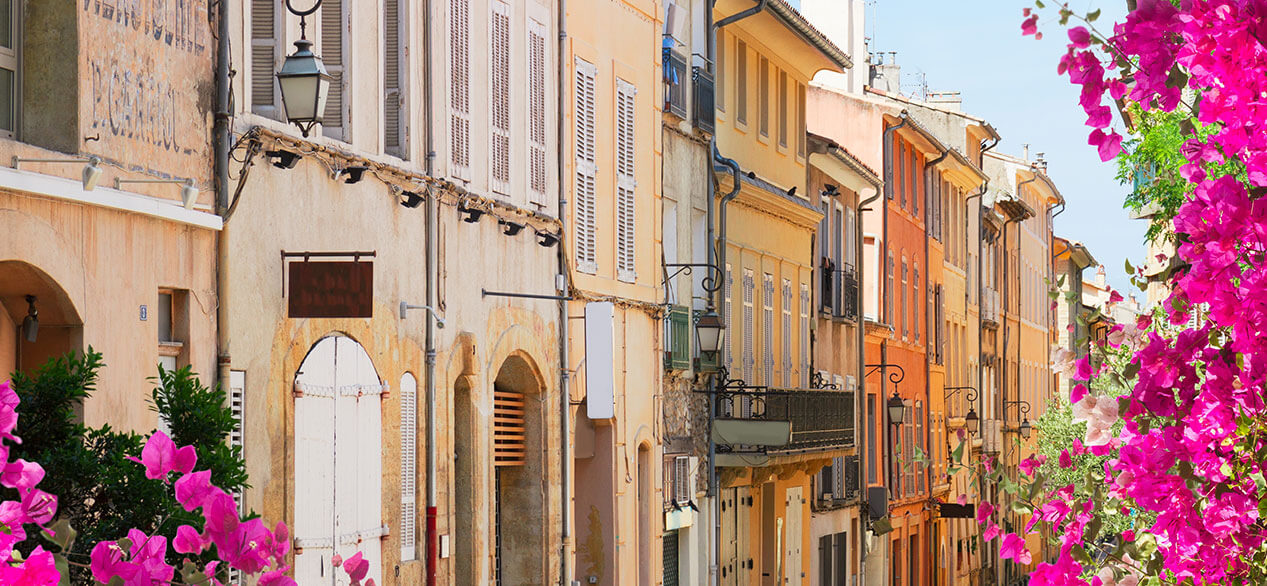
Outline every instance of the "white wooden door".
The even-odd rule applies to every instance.
[[[344,336],[331,336],[319,341],[308,354],[295,377],[295,577],[303,585],[348,584],[347,574],[330,566],[335,552],[345,559],[360,551],[370,565],[368,576],[381,583],[381,537],[385,531],[381,517],[381,452],[380,397],[383,389],[368,355],[358,343]]]
[[[802,539],[803,487],[798,486],[786,489],[786,497],[784,543],[785,554],[784,567],[784,584],[791,585],[803,585],[802,568]]]
[[[724,489],[721,491],[722,505],[721,540],[721,585],[726,586],[734,586],[738,584],[738,567],[736,546],[737,524],[738,520],[737,507],[736,489]]]
[[[750,531],[754,512],[753,501],[750,487],[735,488],[737,505],[736,557],[738,581],[741,585],[750,586],[757,583],[758,572],[756,568],[755,558],[750,549]]]

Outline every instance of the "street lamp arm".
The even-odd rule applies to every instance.
[[[969,403],[974,403],[978,396],[978,390],[972,386],[958,386],[954,387],[947,387],[943,389],[946,391],[945,398],[947,400],[963,391],[971,391],[964,394]]]
[[[895,369],[897,372],[888,372],[889,381],[895,385],[903,381],[905,375],[904,370],[900,365],[892,363],[881,363],[879,364],[871,364],[865,365],[868,370],[864,376],[868,376],[877,370]]]
[[[666,284],[674,277],[683,273],[690,275],[695,267],[707,268],[707,273],[701,283],[703,289],[709,293],[715,293],[720,290],[723,284],[721,269],[717,265],[706,263],[664,263],[666,275],[664,280]],[[667,268],[677,268],[670,274],[668,274]]]

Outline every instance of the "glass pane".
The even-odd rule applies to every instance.
[[[15,72],[4,68],[0,68],[0,130],[11,132],[15,131],[15,104],[16,100],[15,91]]]
[[[13,0],[0,0],[0,47],[11,49],[13,48],[13,26],[14,22],[13,15],[14,10]]]
[[[158,333],[159,341],[172,341],[172,295],[169,293],[160,293],[158,307]]]

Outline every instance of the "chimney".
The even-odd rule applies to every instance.
[[[1030,145],[1027,143],[1023,144],[1023,153],[1022,157],[1027,163],[1029,160],[1029,149]]]
[[[927,98],[926,102],[931,105],[947,111],[958,112],[962,112],[962,97],[960,92],[950,92],[929,92]]]
[[[1044,157],[1046,153],[1042,152],[1038,152],[1036,156],[1035,167],[1039,169],[1045,174],[1047,170],[1047,162]]]
[[[899,95],[901,86],[900,76],[902,71],[896,61],[896,52],[887,52],[888,58],[884,58],[887,53],[881,52],[873,54],[869,86],[890,95]]]
[[[1095,279],[1094,281],[1096,286],[1103,289],[1106,285],[1106,273],[1103,265],[1099,265],[1097,268]]]

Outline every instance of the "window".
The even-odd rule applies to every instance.
[[[510,65],[512,61],[510,53],[511,24],[510,9],[506,3],[499,0],[489,2],[489,106],[490,148],[489,159],[490,185],[493,192],[503,195],[510,193],[511,145],[511,76]]]
[[[157,334],[159,363],[164,369],[172,371],[188,363],[188,353],[184,343],[188,338],[187,291],[171,289],[159,289],[158,300],[154,314],[157,319]]]
[[[809,352],[811,292],[809,284],[802,282],[800,286],[800,358],[801,370],[800,383],[802,387],[808,388],[810,383],[810,363]]]
[[[282,113],[276,98],[275,72],[278,46],[276,28],[277,12],[282,4],[271,0],[251,0],[250,7],[250,95],[252,109],[255,113],[273,118],[280,118]],[[0,61],[0,68],[5,66]],[[13,5],[19,4],[10,0]]]
[[[405,131],[406,125],[406,103],[404,89],[406,85],[403,78],[408,68],[404,60],[407,50],[404,39],[407,32],[405,28],[401,0],[383,0],[383,24],[384,46],[383,80],[384,102],[384,151],[402,158],[406,157]]]
[[[746,43],[736,38],[736,49],[735,53],[736,59],[736,111],[735,115],[737,124],[747,125],[748,95],[748,52]]]
[[[806,86],[797,82],[796,113],[797,111],[796,127],[797,153],[799,157],[804,158],[806,155],[807,144],[806,101]]]
[[[469,62],[470,26],[469,17],[469,0],[450,0],[449,23],[449,64],[450,126],[449,130],[451,174],[456,178],[468,180],[470,164],[470,85]],[[578,246],[582,240],[578,236]]]
[[[900,193],[900,207],[905,209],[907,204],[907,191],[910,187],[901,181],[905,176],[900,168],[908,166],[907,162],[906,147],[905,143],[898,141],[898,160],[902,162],[896,174],[899,180],[899,184],[895,187]]]
[[[758,80],[758,108],[759,130],[761,136],[765,137],[769,137],[770,107],[770,67],[768,58],[762,55],[759,59]]]
[[[782,304],[781,308],[782,314],[782,354],[783,384],[786,388],[794,386],[793,380],[794,368],[792,360],[793,353],[792,342],[793,323],[792,318],[793,297],[792,284],[789,279],[782,279]]]
[[[920,193],[918,189],[918,180],[917,176],[919,168],[919,160],[920,154],[912,143],[908,150],[909,160],[907,165],[908,179],[907,190],[910,194],[913,213],[918,213],[917,193]],[[905,200],[902,205],[905,206]]]
[[[617,78],[616,107],[616,164],[617,186],[616,192],[617,215],[616,219],[617,263],[617,279],[626,282],[635,282],[636,276],[635,242],[636,150],[635,86]]]
[[[547,65],[546,30],[544,25],[536,21],[530,21],[528,29],[528,89],[529,173],[528,182],[530,202],[543,206],[547,205],[547,196],[549,172],[547,157],[547,119],[546,100],[547,86],[546,77]]]
[[[855,221],[855,213],[854,208],[849,207],[845,209],[844,232],[844,255],[842,259],[844,263],[857,267],[857,233]]]
[[[417,434],[417,381],[411,373],[406,373],[401,376],[400,387],[400,397],[401,485],[400,540],[402,561],[411,561],[416,559],[416,524]]]
[[[783,147],[788,147],[789,119],[789,110],[788,97],[789,99],[788,77],[787,72],[780,70],[778,80],[778,103],[779,145]]]
[[[733,331],[734,327],[732,316],[732,308],[733,290],[734,284],[731,264],[727,263],[725,269],[724,297],[723,299],[724,323],[727,330]],[[729,369],[732,366],[731,343],[724,335],[722,341],[722,354],[725,366]]]
[[[689,503],[692,499],[690,459],[687,455],[671,455],[665,457],[664,494],[667,508],[672,508],[676,505],[683,505]]]
[[[723,31],[717,31],[716,36],[715,74],[716,80],[715,107],[717,111],[725,112],[725,70],[727,63],[725,56],[728,38]]]
[[[915,423],[913,409],[909,404],[905,407],[902,444],[901,450],[903,465],[900,474],[904,473],[904,490],[903,494],[909,496],[915,493],[915,486],[916,466],[914,462],[915,434]]]
[[[919,458],[924,459],[928,459],[924,434],[924,413],[922,403],[917,401],[915,408],[915,438],[913,449]],[[925,486],[926,466],[921,463],[916,463],[913,458],[912,463],[912,472],[916,478],[916,491],[922,494],[925,490]]]
[[[577,271],[593,274],[597,273],[596,250],[596,147],[595,92],[596,66],[577,57],[575,61],[575,83],[574,106],[575,134],[575,167],[576,253]]]
[[[746,267],[743,271],[742,292],[742,321],[743,340],[742,357],[742,367],[745,381],[753,380],[753,369],[755,360],[754,353],[754,339],[753,335],[754,317],[754,299],[755,277],[752,269]]]
[[[913,279],[911,285],[911,302],[910,306],[911,312],[911,329],[913,333],[915,342],[919,343],[921,339],[921,333],[920,315],[922,307],[919,300],[919,294],[921,286],[920,275],[918,265],[915,265],[913,269]]]
[[[344,36],[345,18],[343,7],[344,0],[324,0],[320,9],[320,55],[327,70],[331,77],[322,124],[323,135],[337,140],[348,141],[350,137],[345,128],[345,118],[347,102],[345,92],[345,73],[344,68],[346,45]]]
[[[762,379],[767,386],[774,384],[774,338],[773,334],[774,322],[774,276],[770,273],[763,273],[763,295],[762,334],[763,366]]]
[[[886,317],[886,321],[889,325],[893,325],[894,297],[894,260],[892,252],[889,250],[887,261],[887,283],[885,293]]]
[[[908,339],[910,325],[908,322],[908,317],[907,292],[909,280],[908,279],[908,265],[907,260],[904,256],[901,260],[901,281],[899,313],[901,335],[904,340]]]
[[[877,467],[876,456],[877,452],[876,439],[877,416],[876,405],[876,394],[867,393],[867,417],[866,421],[867,445],[867,478],[868,484],[875,484],[878,482],[877,477]]]

